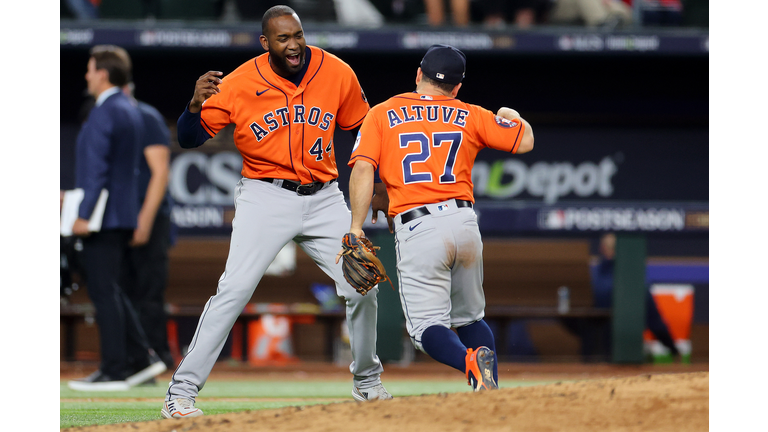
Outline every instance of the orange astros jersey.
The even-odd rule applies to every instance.
[[[389,216],[394,216],[416,206],[435,203],[454,198],[474,202],[471,174],[476,154],[485,147],[516,153],[524,133],[524,125],[519,121],[511,121],[495,115],[489,110],[445,96],[435,96],[419,94],[414,92],[398,95],[372,108],[362,125],[349,162],[350,167],[359,160],[366,160],[379,169],[379,176],[386,185],[389,198]]]
[[[370,108],[356,76],[350,67],[337,57],[319,48],[307,46],[311,56],[306,72],[298,87],[275,73],[269,64],[269,54],[265,53],[245,63],[224,78],[219,86],[220,92],[206,100],[201,110],[201,122],[206,131],[213,136],[230,123],[235,123],[234,141],[243,158],[242,175],[247,178],[274,178],[298,181],[304,184],[315,181],[326,182],[338,177],[333,142],[335,124],[346,131],[360,125]]]

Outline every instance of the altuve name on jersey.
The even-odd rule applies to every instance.
[[[387,115],[389,122],[389,127],[392,128],[399,125],[416,121],[422,121],[425,119],[429,122],[436,122],[441,121],[446,124],[453,124],[462,128],[466,126],[466,119],[469,114],[468,110],[453,107],[438,105],[411,105],[410,110],[405,106],[399,107],[399,113],[397,109],[391,109],[387,111]]]
[[[270,133],[281,127],[287,126],[292,123],[295,124],[308,124],[319,128],[324,131],[327,131],[331,125],[335,115],[329,112],[323,113],[321,109],[314,106],[307,111],[304,105],[297,104],[292,106],[294,110],[291,117],[289,107],[282,107],[273,111],[267,112],[263,117],[264,127],[254,120],[249,126],[258,141],[260,141]]]

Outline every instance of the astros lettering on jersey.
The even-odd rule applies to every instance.
[[[379,169],[379,175],[386,185],[389,198],[389,213],[392,217],[414,207],[443,201],[454,198],[474,202],[471,174],[474,161],[478,152],[485,147],[516,153],[524,134],[524,125],[519,121],[510,120],[497,116],[488,110],[450,97],[405,93],[394,97],[372,108],[362,125],[349,162],[351,167],[359,160],[366,160]]]
[[[201,124],[212,137],[230,123],[235,123],[234,141],[243,158],[242,175],[247,178],[275,178],[298,181],[304,184],[316,181],[326,182],[338,177],[333,144],[333,136],[336,125],[345,130],[353,129],[361,124],[370,108],[356,76],[348,65],[337,57],[319,48],[307,46],[311,53],[310,63],[299,86],[276,74],[269,65],[268,52],[243,64],[223,79],[219,86],[220,92],[206,100],[201,110]],[[313,81],[323,85],[312,85]]]

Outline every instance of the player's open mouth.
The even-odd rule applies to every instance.
[[[295,55],[290,55],[286,56],[287,61],[293,66],[298,66],[300,62],[300,58],[299,54],[293,54]]]

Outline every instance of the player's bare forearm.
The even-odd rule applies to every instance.
[[[365,161],[359,161],[355,163],[351,173],[349,189],[352,218],[350,229],[351,232],[358,236],[362,234],[362,227],[370,206],[374,187],[374,169],[373,165]]]
[[[218,85],[222,82],[219,76],[223,75],[223,73],[218,71],[210,71],[200,77],[196,82],[194,95],[189,105],[189,111],[193,113],[197,113],[201,110],[203,102],[215,94],[220,92]]]
[[[520,115],[516,110],[507,107],[503,107],[498,110],[497,115],[510,120],[518,120],[524,125],[524,132],[520,144],[516,153],[519,154],[526,153],[532,150],[534,145],[534,141],[533,130],[530,124],[524,119]]]
[[[387,192],[386,185],[382,182],[376,183],[374,179],[374,193],[371,204],[372,210],[372,217],[371,221],[374,225],[378,219],[378,213],[383,212],[387,220],[390,233],[394,232],[394,221],[392,217],[390,217],[388,213],[389,199]]]

